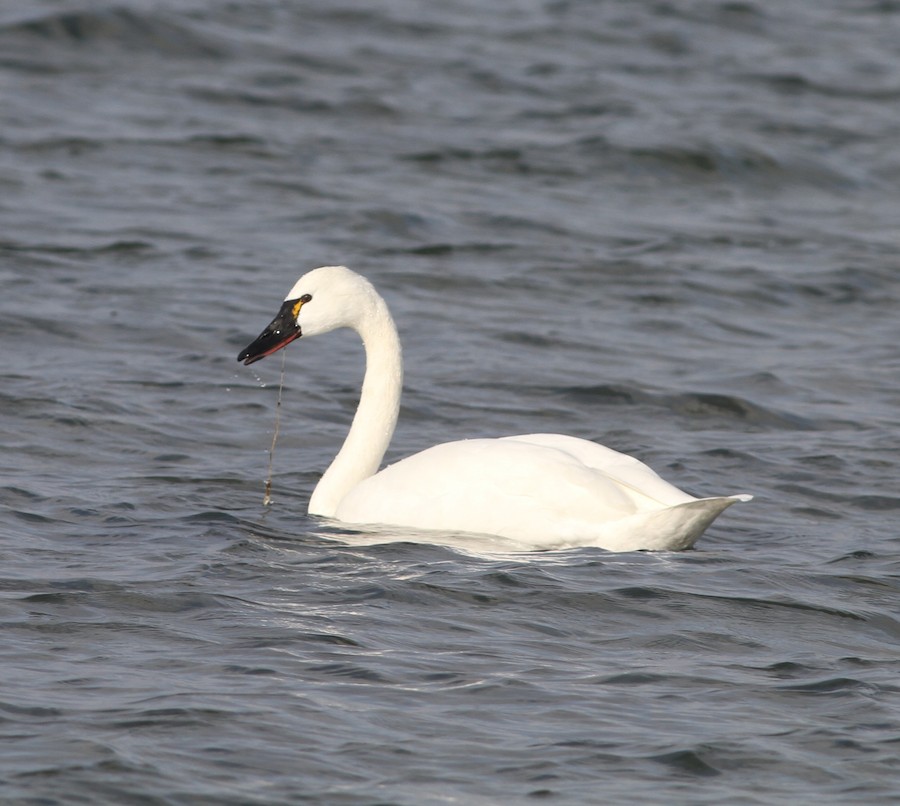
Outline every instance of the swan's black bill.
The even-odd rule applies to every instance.
[[[288,300],[283,303],[276,317],[251,344],[239,354],[237,360],[249,365],[277,351],[302,335],[301,329],[296,322],[296,317],[298,310],[298,300]]]

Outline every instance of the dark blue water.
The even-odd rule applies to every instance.
[[[0,398],[0,620],[0,801],[13,804],[168,804],[895,803],[900,799],[900,542],[897,529],[900,404],[900,190],[900,6],[891,2],[466,2],[61,2],[27,0],[0,8],[0,324],[5,363]],[[693,495],[751,491],[755,502],[728,510],[690,553],[611,555],[595,548],[528,554],[365,539],[306,517],[307,498],[344,436],[356,403],[363,354],[349,333],[290,345],[271,508],[261,507],[281,361],[241,368],[234,357],[269,320],[298,274],[323,263],[345,263],[370,277],[388,298],[404,340],[407,380],[401,421],[388,459],[459,437],[547,431],[575,434],[636,455]]]

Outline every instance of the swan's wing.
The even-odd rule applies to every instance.
[[[668,484],[637,460],[581,440],[544,434],[517,438],[467,440],[438,445],[395,463],[355,486],[340,503],[337,517],[353,522],[434,523],[464,530],[503,534],[526,529],[560,529],[569,531],[655,509],[695,500]]]
[[[337,518],[353,522],[428,523],[447,525],[434,527],[503,534],[542,522],[542,528],[570,519],[594,521],[613,520],[632,514],[637,508],[630,496],[622,491],[619,484],[585,465],[570,453],[549,446],[511,440],[475,439],[437,445],[393,464],[354,487],[339,504]]]
[[[697,500],[663,479],[647,465],[635,458],[590,441],[570,436],[555,434],[531,434],[501,438],[505,440],[537,445],[567,453],[586,466],[601,472],[619,485],[634,499],[637,506],[642,509],[654,505],[672,506]]]

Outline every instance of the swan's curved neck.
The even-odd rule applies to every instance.
[[[341,501],[352,488],[377,472],[392,437],[398,417],[402,387],[402,355],[398,334],[385,302],[381,297],[375,296],[372,303],[355,326],[363,342],[366,354],[366,369],[358,407],[349,432],[341,449],[315,488],[309,504],[310,514],[328,517],[334,516]]]

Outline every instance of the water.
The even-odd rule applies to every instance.
[[[7,358],[0,397],[2,596],[0,799],[9,804],[171,804],[894,803],[900,798],[900,622],[898,618],[898,286],[900,6],[891,2],[466,2],[62,2],[26,0],[0,9],[0,334]],[[370,545],[304,516],[309,493],[343,437],[356,401],[363,356],[349,333],[290,345],[271,508],[261,507],[280,361],[243,368],[234,361],[304,269],[340,261],[369,275],[389,300],[405,344],[407,382],[401,421],[389,459],[456,437],[547,431],[573,433],[635,454],[694,495],[752,491],[755,502],[728,510],[690,553],[613,555],[594,549],[528,554],[399,542]]]

